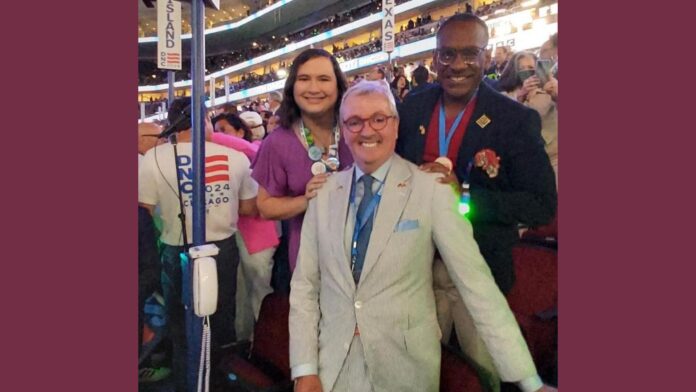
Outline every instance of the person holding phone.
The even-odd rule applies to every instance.
[[[551,162],[556,178],[556,185],[558,180],[557,168],[558,164],[558,148],[557,144],[558,124],[556,103],[549,91],[553,91],[557,95],[557,81],[546,69],[544,62],[540,60],[531,52],[522,51],[514,54],[502,74],[498,86],[502,93],[537,111],[542,118],[542,136],[545,142],[545,149]]]

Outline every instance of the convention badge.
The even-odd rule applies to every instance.
[[[338,159],[335,157],[329,157],[325,162],[329,169],[329,170],[333,171],[337,171],[339,167],[340,163]]]
[[[311,171],[313,175],[322,174],[326,172],[326,165],[322,162],[314,162],[311,167]]]
[[[317,161],[320,160],[323,154],[322,150],[318,147],[314,145],[311,145],[308,150],[308,154],[309,158],[313,161]]]
[[[451,172],[453,168],[453,164],[451,160],[449,158],[443,156],[439,157],[433,162],[438,163],[444,166]]]
[[[491,121],[490,118],[483,114],[476,122],[481,128],[485,128]]]

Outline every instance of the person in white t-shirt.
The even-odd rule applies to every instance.
[[[192,163],[191,122],[187,120],[179,127],[176,165],[175,169],[174,145],[169,143],[157,146],[145,154],[139,172],[138,202],[152,212],[155,206],[159,206],[163,223],[160,239],[163,243],[162,256],[162,282],[168,319],[168,326],[174,349],[172,364],[175,384],[183,390],[186,385],[186,346],[184,309],[181,300],[182,274],[179,254],[184,250],[178,190],[182,193],[187,239],[190,245],[193,239],[192,226],[193,173]],[[237,272],[239,253],[235,240],[239,215],[252,216],[257,215],[256,202],[257,184],[250,176],[250,162],[244,154],[217,144],[205,142],[205,209],[206,243],[214,243],[221,250],[217,256],[218,292],[217,310],[211,317],[211,351],[213,363],[219,348],[236,341],[234,325]],[[190,98],[176,99],[171,105],[168,114],[169,124],[176,124],[190,103]],[[213,127],[206,118],[206,128]],[[177,168],[182,180],[177,179]]]
[[[156,138],[162,130],[160,126],[154,123],[147,123],[143,122],[138,124],[138,161],[139,167],[145,153],[160,143],[161,139]]]

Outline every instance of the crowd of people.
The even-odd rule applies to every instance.
[[[206,56],[206,70],[211,73],[254,58],[289,45],[317,35],[381,10],[381,0],[374,0],[369,3],[343,13],[338,13],[320,22],[313,24],[298,31],[281,36],[262,37],[254,41],[255,45],[231,51],[227,53]],[[154,61],[139,61],[139,84],[160,84],[166,82],[166,73],[159,71]],[[191,78],[187,71],[177,72],[177,78]],[[184,70],[190,69],[190,60],[184,59],[183,66]],[[397,0],[398,5],[406,0]]]
[[[382,4],[381,0],[374,0],[369,3],[341,14],[337,13],[333,16],[296,32],[281,36],[262,37],[258,39],[250,46],[224,53],[207,56],[205,62],[205,68],[208,73],[216,72],[281,48],[286,46],[320,34],[374,13],[381,11]],[[413,41],[417,37],[429,36],[436,28],[430,15],[427,13],[410,19],[405,26],[401,26],[399,33],[395,36],[397,46]],[[378,37],[362,43],[355,43],[351,45],[346,41],[342,44],[335,43],[332,52],[340,61],[348,60],[381,50],[381,42]],[[139,65],[139,85],[149,85],[162,84],[167,82],[166,72],[159,69],[154,61],[140,60]],[[469,2],[466,2],[466,12],[473,12],[479,16],[489,15],[500,9],[508,9],[516,5],[520,0],[496,0],[478,7],[474,12]],[[183,70],[175,72],[175,80],[190,79],[190,60],[184,58],[182,66]],[[231,87],[231,91],[238,91],[243,88],[244,83]],[[397,0],[395,4],[401,4],[407,0]],[[271,71],[268,75],[275,77]],[[265,76],[256,74],[257,78]],[[257,85],[252,82],[250,87]],[[247,73],[246,78],[252,77]],[[463,9],[456,12],[465,12]]]

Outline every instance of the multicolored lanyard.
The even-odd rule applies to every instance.
[[[315,145],[312,135],[304,125],[303,121],[300,118],[300,131],[304,144],[307,149],[309,158],[313,161],[311,169],[314,175],[323,173],[327,171],[337,171],[340,164],[338,156],[338,145],[340,138],[340,131],[338,125],[334,126],[334,143],[329,146],[328,153],[328,158],[325,160],[322,159],[323,155],[323,149]]]

